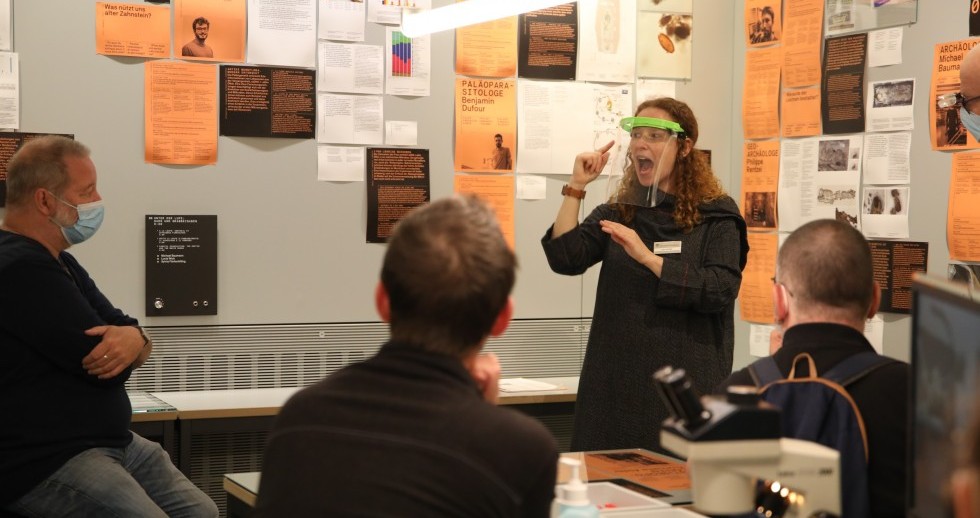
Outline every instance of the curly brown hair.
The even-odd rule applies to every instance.
[[[711,168],[704,152],[693,148],[699,136],[698,124],[693,112],[686,103],[667,97],[663,97],[642,102],[635,111],[635,116],[649,108],[658,108],[667,112],[674,121],[680,124],[692,146],[692,152],[684,156],[676,155],[672,177],[676,202],[673,216],[676,224],[685,232],[689,232],[703,219],[697,207],[703,203],[710,202],[727,195]],[[628,151],[624,171],[624,177],[617,192],[610,199],[611,204],[616,199],[622,199],[638,182],[632,158]],[[635,214],[635,205],[617,204],[618,210],[625,223],[631,222]]]

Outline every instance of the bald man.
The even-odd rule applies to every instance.
[[[850,225],[826,218],[803,225],[790,235],[779,250],[776,271],[772,288],[776,323],[783,331],[781,343],[775,343],[773,357],[784,378],[788,375],[798,354],[807,353],[813,358],[818,373],[823,373],[857,354],[875,351],[863,334],[865,321],[876,313],[880,302],[880,288],[874,279],[870,249],[863,235]],[[894,361],[880,367],[848,386],[847,390],[860,410],[866,427],[868,448],[868,492],[872,517],[904,517],[905,498],[906,418],[909,404],[907,398],[909,367],[905,362]],[[723,392],[730,385],[756,385],[749,370],[745,368],[732,374],[718,389]],[[797,369],[797,376],[808,374]]]
[[[960,67],[960,91],[957,97],[960,105],[959,113],[962,124],[976,140],[980,140],[980,44],[967,53]]]

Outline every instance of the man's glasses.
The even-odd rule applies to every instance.
[[[959,92],[954,93],[950,93],[937,96],[937,106],[940,108],[949,108],[958,105],[967,108],[968,104],[980,98],[980,96],[975,96],[970,98],[966,98]]]
[[[786,291],[790,296],[791,297],[795,297],[794,293],[783,283],[777,280],[775,276],[774,275],[771,279],[771,280],[774,285],[777,284],[782,285],[786,290]]]

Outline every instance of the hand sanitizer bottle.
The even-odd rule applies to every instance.
[[[556,501],[558,505],[558,518],[598,518],[600,514],[598,508],[589,501],[588,492],[588,486],[581,480],[579,472],[581,461],[574,458],[562,457],[560,461],[571,468],[571,476],[567,483],[558,486]]]

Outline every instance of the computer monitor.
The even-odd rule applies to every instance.
[[[910,427],[910,452],[908,456],[908,516],[920,518],[948,515],[949,503],[949,478],[963,454],[964,443],[963,438],[973,420],[978,396],[978,373],[980,365],[980,294],[968,285],[925,276],[916,276],[913,286],[911,360],[912,367]]]

